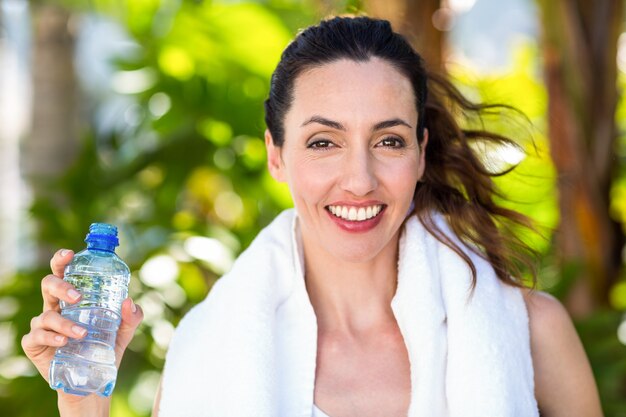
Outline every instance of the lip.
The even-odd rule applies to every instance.
[[[326,205],[325,210],[332,221],[340,228],[345,231],[352,233],[362,233],[370,231],[378,225],[382,219],[387,207],[385,204],[378,202],[345,203],[338,202],[330,205],[341,205],[355,207],[364,207],[374,205],[381,205],[382,208],[378,215],[370,219],[361,221],[350,221],[337,217],[331,213]]]
[[[339,201],[328,204],[326,207],[331,206],[345,206],[354,207],[358,208],[371,206],[376,205],[386,206],[383,202],[375,200],[370,200],[368,201],[355,202],[353,201]]]

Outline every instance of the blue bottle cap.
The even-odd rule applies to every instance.
[[[90,242],[100,241],[101,242],[116,247],[120,244],[117,235],[117,227],[113,225],[105,223],[92,223],[89,229],[89,233],[86,235],[85,242],[89,243]]]

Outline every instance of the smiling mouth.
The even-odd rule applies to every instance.
[[[386,205],[373,205],[365,207],[361,207],[334,205],[330,205],[325,208],[336,217],[344,220],[356,222],[369,220],[375,218],[382,212]]]

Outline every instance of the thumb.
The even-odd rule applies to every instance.
[[[116,339],[116,350],[120,355],[116,355],[118,366],[124,351],[132,339],[137,328],[142,321],[144,316],[143,311],[140,306],[135,304],[130,297],[123,301],[121,310],[122,318]]]

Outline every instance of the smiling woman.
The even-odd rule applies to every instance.
[[[288,184],[296,208],[284,212],[265,228],[202,302],[181,321],[172,340],[154,413],[163,417],[186,416],[320,416],[501,417],[526,416],[601,416],[592,372],[570,320],[557,301],[541,293],[526,290],[515,265],[528,260],[529,251],[519,239],[501,232],[501,224],[531,225],[524,216],[498,206],[492,176],[469,144],[479,140],[506,145],[515,141],[491,132],[463,129],[454,114],[478,114],[493,107],[468,102],[448,81],[426,73],[421,57],[385,21],[362,17],[335,17],[303,30],[285,50],[273,75],[266,107],[268,169],[275,179]],[[70,325],[51,308],[24,339],[23,347],[41,371],[46,370],[48,337]],[[107,415],[107,401],[71,398],[59,392],[59,405],[63,415]],[[67,299],[68,284],[58,278],[70,257],[58,254],[52,261],[54,275],[43,282],[46,300]],[[130,303],[124,312],[118,348],[120,357],[141,318],[141,310],[132,311]]]
[[[295,81],[292,105],[285,116],[284,127],[286,139],[281,147],[275,146],[269,130],[265,133],[270,173],[278,180],[288,182],[299,218],[302,233],[306,265],[318,265],[331,254],[349,261],[360,263],[364,269],[377,270],[366,261],[390,263],[379,254],[384,251],[394,263],[398,233],[411,204],[416,182],[424,170],[424,153],[420,149],[416,133],[418,117],[410,82],[389,63],[377,57],[368,62],[359,62],[343,59],[313,69],[299,76]],[[337,285],[353,285],[354,281],[330,286],[337,292]],[[322,274],[332,280],[332,275]],[[367,217],[368,207],[372,216]]]

